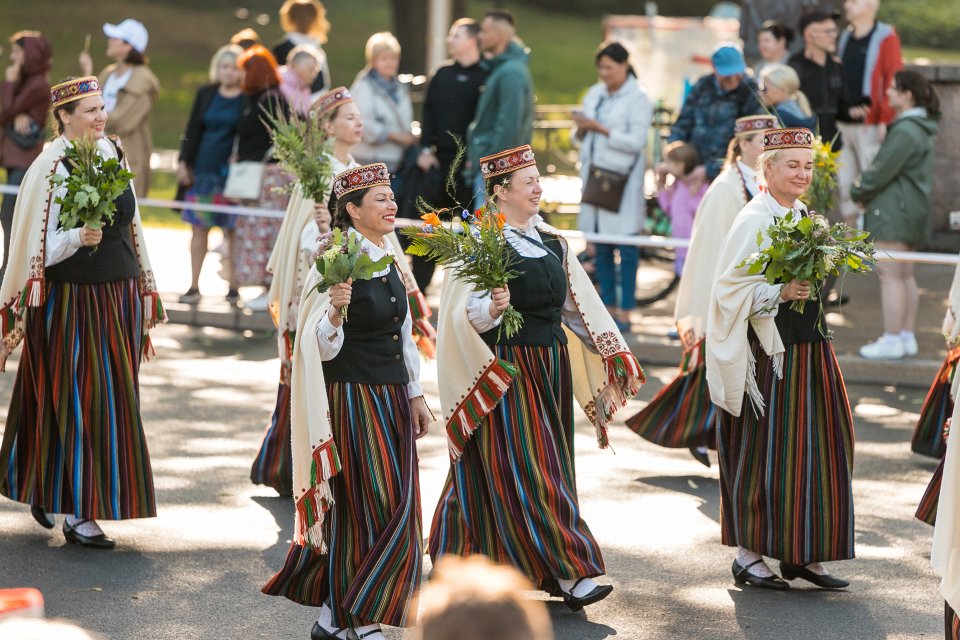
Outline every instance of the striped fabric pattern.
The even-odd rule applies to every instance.
[[[854,518],[852,488],[853,448],[853,423],[845,386],[830,342],[793,344],[785,347],[782,379],[776,378],[772,363],[754,339],[750,343],[757,361],[757,383],[766,403],[766,413],[758,418],[746,398],[739,418],[721,410],[717,443],[720,463],[721,525],[723,544],[740,547],[796,565],[854,558]]]
[[[0,493],[12,499],[41,507],[49,513],[60,513],[100,520],[113,520],[156,516],[153,477],[141,419],[138,382],[142,337],[142,304],[137,280],[131,279],[105,284],[79,284],[48,282],[45,306],[26,309],[26,337],[14,387],[0,455]]]
[[[641,437],[657,445],[669,448],[715,447],[716,434],[715,423],[717,408],[711,401],[706,377],[705,356],[705,341],[701,340],[698,344],[685,352],[676,378],[668,385],[662,388],[644,409],[626,420],[627,426]]]
[[[434,564],[442,555],[482,553],[498,563],[514,565],[535,582],[547,578],[593,577],[605,573],[600,548],[580,514],[576,489],[573,443],[574,430],[573,397],[569,357],[565,345],[544,346],[494,346],[496,356],[516,365],[520,373],[496,409],[487,416],[465,448],[462,458],[452,465],[431,528],[429,551]]]
[[[415,623],[414,597],[421,581],[423,547],[417,457],[406,386],[332,382],[327,385],[334,439],[337,443],[342,471],[330,481],[335,501],[324,524],[329,553],[324,554],[296,544],[291,546],[284,567],[263,588],[263,593],[285,597],[303,605],[319,606],[328,601],[333,613],[333,624],[338,627],[355,627],[373,623],[405,627]]]
[[[919,520],[933,526],[935,525],[944,470],[945,461],[942,458],[931,478],[930,482],[923,495],[914,516]]]
[[[960,618],[954,610],[945,601],[945,624],[944,628],[945,634],[945,640],[960,640]]]
[[[912,452],[937,459],[942,458],[946,451],[946,445],[943,439],[943,430],[946,420],[952,415],[954,404],[950,394],[952,383],[960,357],[960,347],[949,350],[926,396],[920,411],[920,416],[911,441]]]
[[[252,466],[250,478],[253,484],[270,486],[282,496],[292,495],[292,474],[290,385],[279,383],[276,404],[270,423],[266,428],[259,452]]]

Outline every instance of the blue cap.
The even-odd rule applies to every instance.
[[[726,42],[718,45],[714,50],[711,56],[711,60],[716,72],[720,76],[730,76],[744,74],[746,71],[746,66],[743,54],[741,48],[733,43]]]

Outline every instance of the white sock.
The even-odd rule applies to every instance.
[[[814,573],[818,575],[829,575],[829,571],[824,567],[822,563],[817,562],[806,565],[805,564],[805,568]]]
[[[882,338],[882,340],[889,344],[901,344],[901,338],[900,334],[885,333]]]
[[[337,628],[332,622],[332,612],[328,605],[324,603],[321,608],[317,623],[325,630],[332,635]],[[336,634],[336,638],[346,639],[346,630],[344,630]]]
[[[379,624],[372,624],[359,627],[353,629],[356,633],[359,636],[372,631],[376,631],[380,633],[368,636],[363,640],[385,640]]]
[[[694,450],[698,452],[703,454],[707,454],[709,452],[709,448],[705,446],[697,446],[699,447],[694,447]]]
[[[563,591],[579,598],[584,597],[599,585],[590,578],[585,578],[580,581],[574,589],[578,579],[557,579],[558,584]]]
[[[67,515],[65,519],[68,527],[75,530],[79,534],[89,537],[94,537],[104,533],[97,523],[93,520],[88,520],[77,526],[77,523],[85,519],[79,518],[69,515]]]
[[[899,336],[902,341],[915,340],[915,335],[913,331],[902,330]]]
[[[759,560],[761,562],[747,569],[747,573],[762,578],[770,577],[774,575],[764,561],[761,555],[741,547],[739,547],[736,560],[739,565],[744,568]]]

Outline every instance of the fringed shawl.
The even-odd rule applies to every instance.
[[[437,362],[439,389],[451,460],[458,460],[473,433],[503,397],[518,372],[511,363],[497,358],[470,323],[465,309],[473,292],[470,286],[454,276],[452,269],[446,269],[439,311]],[[591,338],[592,344],[585,344],[566,328],[575,397],[595,427],[598,444],[602,449],[608,445],[607,428],[617,410],[638,392],[645,380],[642,369],[628,347],[579,261],[570,252],[564,239],[560,238],[569,289]],[[542,233],[557,234],[556,230],[546,225],[537,225]]]
[[[27,307],[42,307],[45,303],[45,241],[48,219],[55,196],[50,180],[57,171],[69,142],[62,136],[54,140],[30,166],[20,187],[15,206],[11,233],[10,252],[4,279],[0,288],[0,321],[2,325],[2,339],[8,350],[12,352],[24,337],[24,312]],[[131,229],[133,243],[140,267],[139,285],[143,303],[143,357],[147,359],[155,353],[149,338],[149,329],[167,319],[158,293],[144,238],[138,204]],[[119,147],[119,140],[103,138],[98,143],[100,153],[106,157],[116,157],[115,144]],[[123,165],[128,169],[128,164],[124,158]]]

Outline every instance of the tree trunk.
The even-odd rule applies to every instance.
[[[428,3],[424,0],[391,0],[393,12],[393,30],[401,45],[402,51],[400,66],[400,72],[421,75],[426,71],[428,31]]]
[[[841,0],[742,0],[741,37],[744,42],[744,52],[749,61],[759,59],[759,54],[757,46],[757,36],[763,22],[770,20],[775,20],[782,23],[795,31],[800,17],[812,9],[820,9],[828,11],[836,10],[842,4]],[[791,47],[791,51],[798,51],[803,48],[803,41],[802,34],[796,33],[795,38]]]

